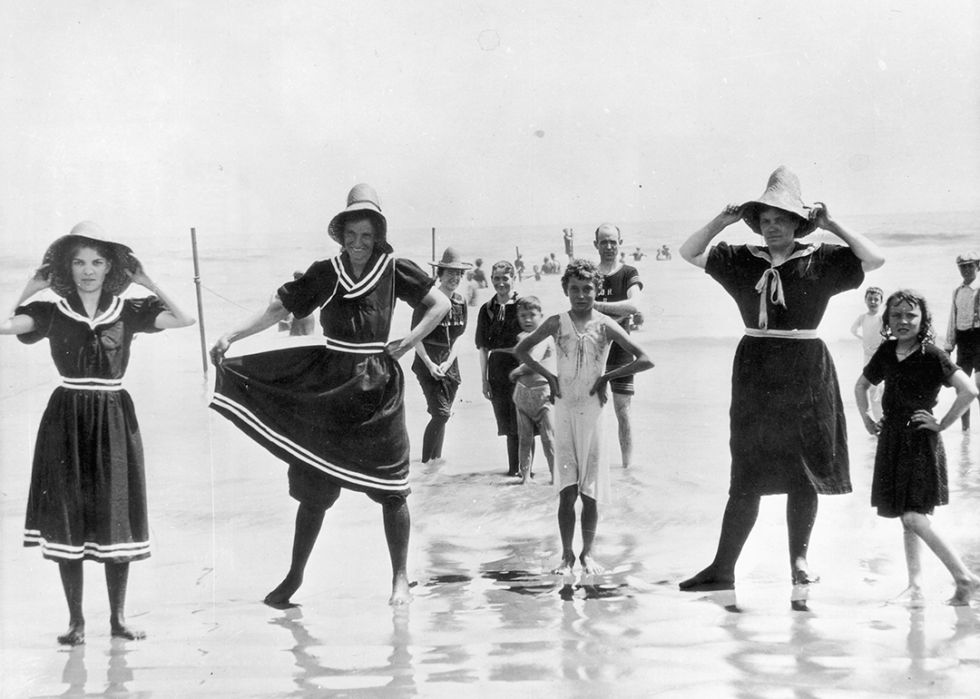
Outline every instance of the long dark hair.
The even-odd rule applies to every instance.
[[[911,289],[900,289],[889,296],[885,304],[882,316],[882,324],[881,335],[887,339],[895,339],[889,324],[889,309],[893,306],[902,303],[906,303],[913,307],[918,307],[921,313],[920,329],[917,338],[921,344],[935,344],[935,336],[932,323],[932,317],[925,297],[920,293]]]

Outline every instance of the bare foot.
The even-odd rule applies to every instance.
[[[925,606],[925,597],[921,588],[917,585],[909,585],[904,591],[894,598],[889,600],[889,604],[903,605],[912,608],[920,608]]]
[[[561,565],[551,572],[557,575],[571,575],[574,569],[575,559],[574,554],[568,553],[563,554]]]
[[[971,600],[980,590],[980,578],[975,576],[965,581],[958,581],[956,585],[956,593],[946,603],[952,606],[964,606],[969,605]]]
[[[597,575],[602,573],[606,570],[603,566],[599,564],[592,558],[591,554],[582,554],[580,558],[585,574],[590,575]]]
[[[291,596],[298,590],[303,581],[302,575],[294,576],[291,572],[279,585],[264,598],[264,603],[269,606],[279,609],[284,609],[299,606],[291,602]]]
[[[146,638],[146,635],[144,631],[132,628],[125,624],[125,622],[117,622],[112,624],[111,635],[114,638],[119,638],[127,640],[142,640]]]
[[[410,584],[405,574],[398,574],[393,581],[392,593],[388,603],[393,606],[406,605],[412,601],[412,596],[410,590]]]
[[[531,481],[530,482],[530,477],[528,473],[523,473],[521,479],[520,484],[523,485],[528,485]]]
[[[85,643],[85,625],[82,621],[81,623],[71,623],[68,630],[65,634],[57,636],[57,640],[59,644],[73,646],[80,645]]]
[[[680,590],[693,592],[706,591],[735,590],[734,574],[730,574],[717,572],[711,565],[694,576],[686,580],[682,581],[679,585]]]

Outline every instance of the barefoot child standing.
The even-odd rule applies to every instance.
[[[646,354],[615,321],[594,309],[595,299],[602,277],[594,263],[576,259],[569,263],[562,277],[562,287],[571,304],[568,312],[550,317],[516,346],[515,353],[520,360],[547,379],[555,405],[555,443],[556,447],[555,480],[560,493],[558,517],[563,551],[561,564],[554,572],[560,574],[571,573],[575,563],[573,548],[576,502],[581,496],[582,550],[579,558],[586,574],[600,574],[604,569],[593,560],[592,549],[598,518],[598,503],[609,502],[609,469],[603,424],[603,412],[608,399],[606,383],[617,377],[635,374],[654,367]],[[557,375],[540,364],[531,354],[531,348],[550,337],[556,342]],[[631,363],[603,374],[610,345],[613,340],[635,357]]]
[[[516,410],[519,442],[519,468],[522,486],[528,484],[531,477],[535,431],[540,435],[542,446],[548,466],[552,485],[554,481],[554,432],[550,388],[546,379],[527,365],[521,364],[510,372],[510,377],[515,383],[513,398]],[[523,331],[518,338],[522,339],[529,335],[542,324],[543,317],[540,299],[534,296],[526,296],[517,301],[519,323]],[[530,350],[532,356],[543,366],[553,373],[557,370],[553,338],[548,337]]]
[[[865,368],[855,387],[857,404],[867,431],[879,435],[872,486],[872,502],[881,517],[901,518],[904,530],[904,544],[910,584],[898,600],[919,605],[923,601],[919,540],[924,541],[953,575],[957,590],[948,604],[965,606],[980,587],[980,578],[967,569],[957,553],[932,526],[929,518],[935,506],[948,504],[949,495],[944,447],[938,433],[953,424],[977,397],[979,391],[963,371],[953,364],[946,353],[934,345],[931,318],[925,298],[913,290],[900,290],[890,295],[885,306],[883,325],[889,339],[881,345]],[[868,413],[868,390],[883,381],[885,385],[883,400],[884,418],[877,424]],[[943,385],[954,387],[958,395],[947,413],[940,421],[931,413]]]

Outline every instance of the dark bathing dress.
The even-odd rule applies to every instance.
[[[290,494],[300,501],[316,504],[316,494],[303,492],[304,485],[326,480],[329,484],[367,493],[374,498],[408,494],[409,441],[404,416],[404,378],[399,364],[385,353],[396,298],[418,307],[435,282],[411,261],[394,258],[390,250],[372,255],[361,278],[355,278],[347,253],[313,264],[303,276],[280,287],[278,294],[286,310],[301,319],[319,307],[325,345],[289,348],[226,359],[217,369],[215,393],[210,406],[279,458],[290,464]]]
[[[412,366],[426,399],[428,412],[431,416],[450,417],[453,404],[461,381],[458,360],[454,361],[450,368],[442,379],[434,378],[421,358],[416,354]],[[453,292],[450,298],[451,309],[438,325],[421,341],[430,359],[439,365],[447,359],[455,342],[464,333],[467,323],[467,307],[465,299],[459,293]],[[420,305],[414,310],[411,324],[413,328],[418,325],[425,313],[425,307]]]
[[[789,260],[773,268],[767,247],[721,243],[711,249],[705,269],[736,301],[747,332],[738,345],[733,364],[730,421],[731,472],[730,497],[785,493],[809,483],[821,494],[839,494],[851,492],[845,418],[836,371],[829,351],[822,340],[778,336],[779,331],[816,330],[832,295],[859,287],[864,278],[861,262],[848,247],[821,243],[805,245],[798,242]]]
[[[124,300],[104,292],[100,298],[96,318],[89,319],[76,292],[57,302],[34,302],[17,308],[14,314],[32,317],[36,329],[17,338],[30,345],[47,337],[54,362],[63,382],[52,394],[38,428],[25,522],[24,547],[40,546],[43,557],[60,562],[88,560],[121,564],[150,557],[143,450],[138,422],[131,397],[122,385],[135,333],[160,331],[153,324],[166,307],[156,296]]]
[[[495,351],[501,349],[512,349],[517,343],[521,330],[517,313],[517,296],[516,291],[505,304],[501,305],[495,295],[480,308],[475,335],[476,348],[488,350],[487,375],[491,390],[491,402],[494,412],[499,436],[518,435],[516,408],[512,398],[514,387],[509,377],[510,372],[520,364],[513,354]]]
[[[952,375],[959,369],[944,351],[932,345],[924,345],[902,361],[898,361],[895,352],[897,341],[885,341],[878,349],[864,370],[864,376],[874,385],[886,381],[882,404],[884,416],[878,440],[872,485],[871,502],[881,517],[898,517],[910,511],[931,515],[935,506],[949,504],[949,494],[946,461],[943,441],[938,433],[927,429],[918,429],[910,423],[911,414],[917,410],[926,410],[931,413],[938,401],[938,395],[942,386],[949,386]]]

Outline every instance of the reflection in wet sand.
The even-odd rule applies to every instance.
[[[320,696],[323,692],[342,691],[346,697],[377,696],[376,692],[383,689],[385,697],[395,698],[417,696],[412,654],[410,650],[411,637],[408,629],[409,609],[403,606],[392,608],[392,632],[390,642],[390,654],[386,657],[387,665],[359,666],[353,671],[349,668],[331,667],[326,659],[331,655],[331,645],[312,635],[303,622],[303,612],[298,606],[284,610],[282,615],[273,619],[269,623],[289,630],[295,644],[287,650],[293,654],[298,671],[293,678],[300,696]]]

